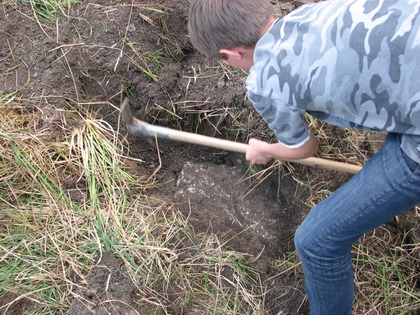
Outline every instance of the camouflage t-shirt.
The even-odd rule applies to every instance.
[[[245,85],[249,98],[282,144],[291,147],[300,147],[309,137],[309,132],[305,117],[306,112],[322,120],[335,125],[371,130],[378,130],[402,134],[402,150],[419,164],[420,160],[420,0],[331,0],[301,7],[282,19],[277,20],[267,33],[258,41],[254,55],[254,65],[251,69]]]

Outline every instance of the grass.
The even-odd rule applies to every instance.
[[[78,2],[77,0],[24,0],[29,3],[33,11],[35,19],[41,23],[45,23],[53,21],[64,14],[69,10],[70,6]]]
[[[68,308],[78,287],[83,287],[89,270],[94,266],[98,253],[114,252],[124,261],[133,280],[137,285],[141,296],[140,307],[154,313],[165,308],[162,296],[169,300],[168,287],[179,293],[179,303],[199,312],[207,312],[211,309],[226,314],[249,314],[262,313],[264,308],[262,287],[257,272],[250,268],[241,254],[221,249],[216,236],[194,235],[187,222],[173,206],[162,201],[150,201],[143,192],[154,184],[132,176],[125,171],[134,161],[125,156],[125,148],[109,125],[84,113],[70,109],[65,113],[66,117],[78,117],[77,123],[68,126],[64,120],[61,125],[64,132],[58,135],[47,129],[36,130],[39,113],[35,110],[23,114],[24,104],[11,102],[0,104],[0,111],[2,119],[0,167],[1,207],[0,216],[2,241],[0,247],[0,298],[12,294],[16,300],[33,301],[32,311],[38,314],[52,314],[58,309],[63,310]],[[82,197],[74,201],[68,183],[78,182],[78,191]],[[0,310],[6,310],[10,305],[1,305]],[[147,278],[147,284],[141,279]]]
[[[355,301],[353,310],[354,314],[367,314],[371,315],[390,314],[416,314],[420,309],[420,292],[418,288],[420,276],[418,265],[420,261],[420,251],[419,240],[415,233],[415,228],[403,230],[399,233],[385,225],[365,235],[354,245],[352,250],[355,275]],[[303,280],[303,273],[299,259],[296,252],[291,252],[273,263],[278,273],[270,279],[281,277],[291,277]],[[420,210],[418,207],[411,212],[419,220]],[[304,302],[305,296],[299,296]]]
[[[420,293],[418,289],[419,283],[420,273],[418,269],[418,264],[420,260],[420,252],[419,239],[414,235],[414,230],[403,231],[396,236],[388,229],[381,227],[368,235],[363,237],[362,241],[354,247],[357,295],[356,310],[358,314],[413,314],[420,309]],[[418,207],[415,212],[418,220],[419,217]]]
[[[163,52],[161,49],[154,52],[146,53],[141,53],[141,48],[137,48],[140,44],[127,41],[125,44],[129,48],[129,52],[127,52],[127,57],[135,67],[139,69],[142,73],[148,77],[153,81],[157,82],[159,79],[159,73],[163,65]]]
[[[17,80],[16,91],[0,95],[0,302],[0,314],[9,311],[17,304],[22,303],[26,314],[60,314],[69,310],[71,303],[80,298],[80,291],[89,287],[90,275],[100,258],[109,253],[116,254],[136,288],[138,309],[147,314],[170,314],[182,311],[194,314],[269,314],[270,296],[265,285],[278,279],[292,279],[294,296],[302,306],[306,302],[302,287],[302,274],[299,261],[294,252],[271,262],[277,273],[269,279],[263,279],[261,274],[253,268],[247,256],[224,247],[221,240],[214,234],[196,234],[187,220],[177,209],[171,200],[152,197],[149,191],[160,186],[150,177],[133,171],[143,162],[129,157],[129,147],[117,126],[112,126],[83,108],[94,107],[98,104],[74,104],[51,109],[60,113],[61,119],[46,126],[42,123],[44,107],[35,107],[31,99],[19,98],[21,90],[32,82],[29,68],[23,80]],[[414,228],[396,230],[386,225],[364,237],[353,248],[357,290],[355,309],[356,314],[415,314],[420,308],[418,276],[419,244]],[[180,78],[185,90],[185,100],[173,99],[168,95],[168,104],[154,104],[144,112],[152,120],[181,127],[188,121],[190,130],[226,136],[239,142],[244,134],[269,140],[270,136],[265,130],[254,128],[259,125],[254,112],[245,111],[244,100],[239,95],[234,104],[225,104],[216,109],[211,104],[225,102],[223,97],[208,95],[204,98],[192,94],[194,84],[204,80],[213,82],[220,92],[241,75],[222,63],[204,63],[199,66],[192,66],[188,74]],[[158,40],[162,49],[145,50],[142,42],[132,40],[126,33],[117,38],[117,47],[91,45],[93,53],[117,51],[121,54],[111,66],[114,73],[120,64],[139,71],[152,83],[160,83],[161,72],[169,55],[178,61],[182,53],[176,39],[167,36],[166,11],[133,3],[129,19],[134,19],[137,11],[141,20],[155,29],[164,31]],[[322,157],[358,164],[364,163],[371,153],[369,134],[330,127],[316,120],[309,120],[321,144]],[[325,172],[322,180],[318,177],[303,178],[299,168],[292,164],[277,161],[262,171],[252,168],[246,176],[256,185],[274,174],[290,174],[307,187],[311,195],[306,201],[309,209],[326,197],[348,177]],[[51,32],[75,2],[28,1],[35,20],[44,32]],[[0,78],[15,80],[17,71],[24,66],[11,48],[7,60],[17,60],[18,66],[9,65],[1,71]],[[72,64],[66,61],[67,74],[78,89],[77,74],[72,72]],[[413,212],[414,220],[419,220],[419,208]],[[90,48],[81,41],[75,48]],[[119,4],[113,3],[110,9],[115,9]],[[67,59],[63,49],[63,61]]]
[[[0,171],[1,203],[0,217],[2,241],[0,245],[0,297],[12,294],[16,300],[32,301],[32,312],[39,314],[53,314],[58,309],[67,309],[75,296],[75,288],[83,287],[90,269],[95,265],[98,253],[113,252],[125,263],[131,278],[139,290],[141,308],[157,314],[162,310],[168,309],[167,302],[176,296],[175,302],[192,312],[224,314],[267,314],[264,286],[257,271],[251,268],[242,254],[224,249],[215,235],[196,235],[190,230],[187,220],[167,201],[149,199],[145,191],[155,183],[131,176],[127,171],[135,161],[126,156],[126,148],[111,126],[87,113],[68,108],[65,117],[73,117],[71,126],[62,120],[62,133],[53,135],[50,129],[37,129],[38,111],[34,108],[28,111],[28,105],[4,98],[0,106],[1,127],[0,133],[1,147]],[[395,234],[383,228],[363,238],[354,248],[357,292],[355,306],[358,314],[402,314],[416,311],[420,306],[420,296],[417,289],[419,240],[412,239],[414,231],[406,231],[402,234]],[[296,254],[292,254],[274,263],[279,272],[277,277],[294,274],[296,278],[303,277]],[[66,184],[74,180],[79,182],[78,190],[82,197],[75,200]],[[0,307],[5,310],[10,306],[6,304]]]
[[[68,197],[60,181],[73,172],[75,165],[73,160],[67,154],[65,141],[49,143],[45,141],[52,136],[45,130],[35,131],[37,118],[34,112],[22,113],[24,107],[17,103],[12,102],[7,105],[1,103],[0,110],[2,119],[0,135],[2,143],[0,165],[1,175],[0,184],[2,193],[0,197],[1,207],[0,215],[2,240],[0,250],[2,259],[0,267],[4,278],[0,290],[0,294],[12,293],[19,297],[23,297],[37,304],[40,310],[63,307],[66,303],[63,298],[70,271],[81,274],[92,262],[98,247],[90,241],[92,229],[83,226],[89,222],[81,219],[83,213]],[[77,222],[80,228],[74,231],[72,227]],[[2,305],[3,310],[8,305]]]

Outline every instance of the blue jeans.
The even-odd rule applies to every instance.
[[[297,231],[295,237],[295,245],[303,267],[306,289],[311,309],[310,314],[334,315],[351,314],[354,294],[354,284],[351,251],[352,246],[363,234],[380,226],[395,216],[404,212],[420,204],[420,166],[404,154],[400,147],[400,136],[396,134],[389,134],[385,142],[383,149],[369,160],[360,172],[312,210],[307,216]]]

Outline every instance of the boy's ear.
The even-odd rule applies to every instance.
[[[239,48],[234,47],[236,48],[226,49],[220,49],[219,52],[220,54],[225,55],[230,58],[239,60],[242,59],[243,55],[243,54],[242,50],[238,47]]]

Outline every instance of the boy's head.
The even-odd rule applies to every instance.
[[[253,48],[261,36],[268,22],[275,16],[273,7],[268,0],[193,0],[190,8],[188,28],[192,44],[199,51],[207,56],[221,59],[225,57],[221,50],[237,47]]]

